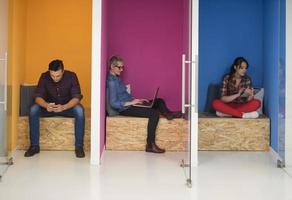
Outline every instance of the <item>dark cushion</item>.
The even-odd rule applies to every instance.
[[[216,112],[212,106],[212,104],[213,100],[218,99],[220,98],[221,85],[219,84],[209,84],[207,94],[207,98],[204,110],[204,112],[210,113],[214,113]]]
[[[110,102],[108,88],[106,90],[106,109],[108,116],[114,116],[119,115],[119,112],[115,109],[111,107]]]
[[[37,86],[35,85],[31,85],[27,86],[25,85],[21,85],[20,88],[20,111],[19,115],[22,116],[28,116],[30,112],[30,107],[34,104],[34,100],[35,90]]]

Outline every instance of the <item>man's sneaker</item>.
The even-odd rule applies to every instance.
[[[25,152],[24,157],[31,157],[40,152],[40,148],[39,145],[31,145],[27,151]]]
[[[231,117],[231,115],[227,114],[217,111],[216,110],[216,115],[220,117]]]
[[[85,153],[84,152],[83,147],[77,146],[75,148],[75,154],[77,158],[81,158],[85,157]]]
[[[258,118],[259,116],[258,112],[255,111],[251,112],[243,113],[242,118]]]

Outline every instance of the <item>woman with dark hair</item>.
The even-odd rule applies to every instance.
[[[149,100],[135,98],[128,93],[125,85],[120,78],[120,76],[124,69],[123,61],[122,57],[114,56],[109,59],[109,73],[107,79],[107,86],[109,94],[109,102],[111,107],[118,111],[120,115],[128,116],[141,117],[149,118],[147,129],[147,142],[145,151],[155,153],[163,153],[166,151],[158,147],[155,142],[155,135],[156,129],[159,119],[160,114],[164,115],[168,120],[172,120],[174,118],[178,118],[182,117],[182,112],[172,112],[168,109],[164,100],[160,98],[155,99],[154,104],[152,108],[140,107],[136,107],[135,105],[143,103],[143,101],[147,101]]]
[[[230,116],[240,118],[256,118],[260,115],[255,111],[261,106],[261,102],[254,98],[254,90],[252,87],[252,81],[250,77],[246,73],[249,65],[246,59],[242,57],[237,57],[234,61],[231,67],[230,73],[224,76],[221,97],[222,98],[214,100],[212,104],[216,112],[217,116],[223,117],[226,116]]]

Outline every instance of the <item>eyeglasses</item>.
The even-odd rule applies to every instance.
[[[124,69],[124,66],[114,66],[117,67],[119,70]]]

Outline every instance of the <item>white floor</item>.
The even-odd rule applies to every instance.
[[[23,151],[17,151],[14,160],[14,165],[10,167],[0,182],[0,200],[70,200],[96,199],[103,200],[117,200],[121,199],[134,200],[223,200],[292,200],[292,178],[284,170],[277,168],[269,153],[251,152],[199,152],[200,167],[193,169],[193,189],[186,187],[184,172],[179,166],[183,153],[167,153],[163,155],[158,155],[141,152],[105,152],[104,161],[100,168],[89,165],[89,158],[77,159],[72,152],[42,152],[33,158],[23,158]]]
[[[287,167],[283,170],[292,178],[292,167]]]

